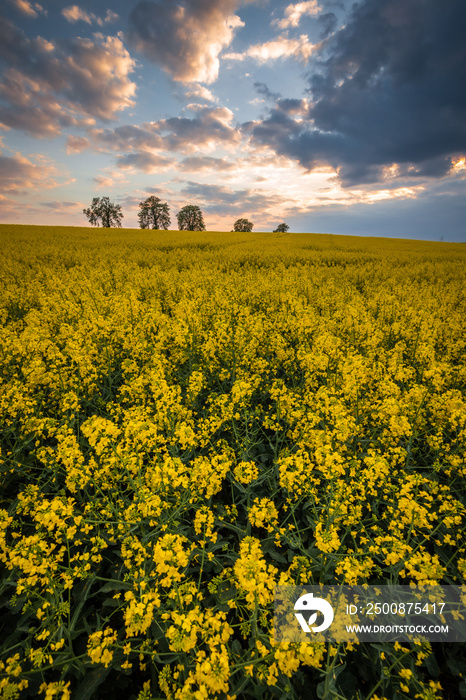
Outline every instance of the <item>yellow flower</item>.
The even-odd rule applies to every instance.
[[[104,631],[100,630],[89,635],[87,646],[87,653],[91,660],[95,664],[102,663],[107,668],[113,659],[113,651],[111,648],[116,641],[117,636],[117,632],[107,627]]]
[[[195,677],[198,684],[203,685],[209,690],[210,694],[217,693],[224,693],[228,692],[229,686],[228,682],[230,673],[228,654],[225,646],[221,644],[220,648],[215,647],[207,658],[196,665]]]
[[[57,682],[42,683],[39,689],[39,694],[45,693],[45,700],[52,700],[55,698],[58,700],[70,700],[71,696],[70,686],[70,682],[59,681]]]
[[[340,545],[340,540],[338,536],[338,531],[336,527],[332,525],[328,525],[324,530],[322,522],[319,522],[316,527],[314,534],[317,548],[321,551],[327,553],[337,550]]]
[[[275,577],[278,571],[275,567],[266,564],[261,548],[260,541],[256,538],[248,536],[241,540],[239,556],[235,563],[234,568],[235,577],[239,588],[244,594],[249,607],[252,608],[257,604],[264,606],[271,602],[273,598],[273,590],[275,583]]]
[[[278,523],[278,512],[273,501],[267,498],[261,498],[263,499],[256,498],[254,501],[254,505],[248,510],[248,518],[252,525],[259,527],[265,527],[270,532],[272,532],[274,528]]]
[[[240,482],[246,485],[249,484],[258,478],[259,472],[257,465],[253,462],[240,461],[235,468],[234,471],[235,478]]]

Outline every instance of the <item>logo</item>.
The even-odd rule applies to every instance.
[[[327,630],[330,626],[334,618],[334,613],[331,605],[325,599],[314,597],[313,593],[308,593],[299,597],[294,606],[294,610],[299,612],[295,612],[295,616],[304,632],[308,633],[312,632],[317,633]],[[318,627],[309,627],[316,622],[318,611],[323,615],[323,621]],[[307,621],[302,613],[303,612],[312,612]]]

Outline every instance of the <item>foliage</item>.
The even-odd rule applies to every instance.
[[[138,214],[139,224],[141,229],[168,229],[170,224],[170,220],[168,203],[164,203],[157,197],[153,195],[139,204],[140,210]]]
[[[95,197],[92,201],[91,207],[87,209],[82,209],[92,226],[99,226],[100,221],[102,226],[108,228],[114,226],[121,227],[121,221],[123,217],[121,210],[121,205],[117,205],[110,201],[109,197]]]
[[[205,227],[202,213],[199,207],[195,205],[187,205],[180,210],[181,211],[177,214],[178,226],[179,230],[196,231],[205,231]]]
[[[243,218],[239,218],[234,224],[234,231],[237,232],[251,232],[253,228],[253,223],[248,220],[249,219]]]
[[[345,583],[463,583],[466,570],[465,521],[466,451],[464,245],[313,235],[270,236],[267,247],[248,234],[134,232],[3,225],[2,238],[0,317],[0,422],[2,426],[0,514],[0,693],[2,697],[113,700],[121,698],[259,698],[351,700],[461,698],[466,670],[462,645],[396,644],[277,644],[273,634],[273,591],[275,584]]]
[[[289,227],[286,223],[282,223],[277,226],[277,228],[272,232],[283,232],[285,233],[289,231]]]

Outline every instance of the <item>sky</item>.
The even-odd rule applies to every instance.
[[[207,231],[231,231],[237,218],[248,218],[256,231],[271,231],[284,221],[294,231],[466,242],[466,3],[462,0],[310,0],[294,3],[265,0],[83,0],[77,5],[55,0],[0,0],[0,223],[89,226],[83,211],[95,197],[107,196],[122,207],[124,227],[137,228],[139,204],[153,194],[169,205],[172,228],[177,229],[176,213],[188,203],[201,207]]]

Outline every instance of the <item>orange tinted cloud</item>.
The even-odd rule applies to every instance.
[[[34,3],[27,0],[11,0],[12,3],[18,11],[27,16],[32,18],[36,18],[40,14],[48,14],[39,3]]]
[[[0,153],[0,190],[11,195],[23,195],[29,191],[55,187],[63,183],[58,180],[60,175],[55,166],[49,163],[42,157],[38,156],[35,163],[18,152],[11,156]]]
[[[311,44],[307,35],[303,34],[298,39],[291,39],[286,36],[281,36],[276,39],[260,44],[250,46],[245,52],[223,54],[224,59],[241,61],[248,57],[255,59],[262,63],[280,58],[293,57],[302,60],[307,60],[316,49],[316,45]]]
[[[185,93],[186,97],[199,97],[206,100],[213,102],[217,102],[218,100],[209,89],[204,86],[200,85],[195,85]]]
[[[101,26],[105,23],[118,19],[118,15],[111,10],[108,10],[104,19],[95,15],[94,13],[89,13],[76,5],[70,6],[63,9],[61,13],[68,21],[73,23],[78,21],[82,21],[88,24],[92,24],[94,22]]]
[[[132,105],[136,87],[130,76],[135,64],[119,37],[105,36],[95,33],[92,39],[85,38],[63,39],[53,43],[40,37],[30,39],[10,22],[6,20],[0,24],[0,56],[6,65],[0,84],[0,97],[4,100],[0,110],[0,122],[8,127],[20,129],[36,136],[54,136],[60,133],[65,126],[91,126],[97,118],[107,120],[113,118],[117,112]]]
[[[284,19],[275,21],[272,23],[283,29],[290,27],[294,27],[298,26],[303,15],[317,15],[321,9],[321,8],[318,4],[317,0],[309,0],[306,2],[300,2],[296,4],[289,4],[285,10]]]

